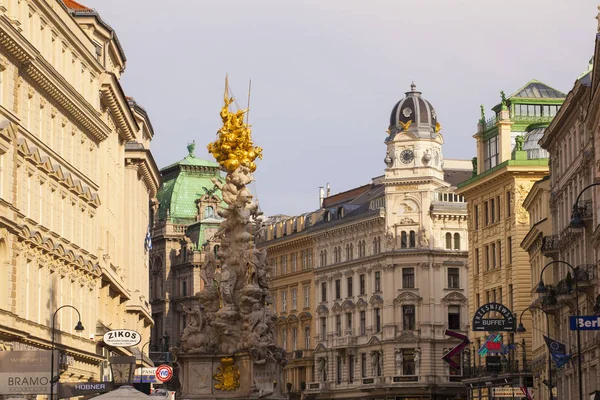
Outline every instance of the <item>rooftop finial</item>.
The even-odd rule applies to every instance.
[[[413,80],[410,86],[411,87],[411,91],[414,91],[412,92],[416,91],[416,84],[414,82]]]
[[[193,140],[191,144],[190,142],[187,146],[187,149],[190,157],[195,157],[194,153],[195,147],[195,140]]]

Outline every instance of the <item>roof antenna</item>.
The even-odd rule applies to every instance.
[[[251,86],[251,78],[249,81],[248,95],[247,102],[246,125],[247,124],[248,124],[249,119],[250,105]]]

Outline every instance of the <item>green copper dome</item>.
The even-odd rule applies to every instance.
[[[221,191],[216,188],[210,179],[217,178],[223,183],[224,179],[221,175],[220,167],[218,163],[201,159],[194,156],[194,145],[190,144],[188,148],[189,154],[182,160],[160,170],[163,180],[163,184],[157,193],[157,198],[160,202],[158,216],[160,220],[165,220],[168,214],[172,222],[178,224],[189,224],[196,221],[198,213],[196,201],[208,192],[213,193],[222,199]]]

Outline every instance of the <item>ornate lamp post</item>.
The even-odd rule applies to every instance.
[[[81,322],[81,316],[79,310],[73,306],[69,305],[63,305],[56,310],[53,314],[52,321],[52,334],[51,355],[50,392],[50,400],[53,400],[55,379],[54,374],[54,362],[55,340],[55,318],[58,311],[64,308],[72,308],[77,312],[78,316],[78,321],[74,329],[76,331],[83,331],[84,328]],[[56,377],[56,381],[58,381],[60,377]]]
[[[548,262],[540,272],[540,281],[536,290],[536,293],[542,294],[547,292],[547,289],[544,284],[542,277],[544,272],[547,267],[553,264],[557,263],[561,263],[567,265],[572,271],[575,284],[576,300],[576,316],[579,317],[579,294],[577,278],[575,275],[575,270],[572,265],[565,261],[559,260]],[[580,331],[579,324],[576,324],[576,332],[578,360],[578,374],[579,396],[579,400],[583,400],[582,370],[581,359],[581,335]]]
[[[574,204],[572,208],[572,218],[569,225],[572,230],[578,231],[582,231],[584,228],[584,223],[581,217],[581,213],[579,211],[578,203],[581,197],[584,192],[592,187],[600,185],[600,183],[593,183],[584,188],[578,195]]]
[[[522,318],[523,314],[527,311],[531,311],[533,309],[537,309],[541,311],[545,314],[547,322],[547,334],[550,338],[550,325],[549,316],[547,312],[543,308],[536,306],[529,306],[521,312],[519,319],[519,324],[516,330],[517,333],[522,333],[527,332],[522,323]],[[552,386],[552,381],[551,362],[552,360],[550,351],[548,351],[548,386],[550,393],[550,400],[553,400]]]

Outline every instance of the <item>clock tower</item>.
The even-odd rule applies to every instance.
[[[428,216],[434,192],[443,188],[447,188],[451,185],[444,181],[444,162],[442,154],[443,139],[435,109],[420,93],[413,82],[410,90],[392,109],[387,137],[385,141],[387,151],[384,161],[386,166],[383,182],[385,186],[387,210],[386,221],[388,233],[396,237],[400,236],[402,231],[418,233],[421,246],[429,247],[428,238],[434,235],[431,220]]]

